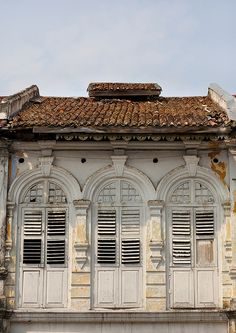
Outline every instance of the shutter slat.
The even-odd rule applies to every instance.
[[[140,263],[140,240],[138,239],[123,239],[122,242],[122,264],[136,264]]]
[[[40,264],[41,262],[41,240],[39,239],[24,239],[23,252],[23,263],[26,264]]]
[[[42,231],[42,212],[30,212],[26,211],[25,213],[24,211],[24,235],[27,236],[37,236],[41,235]]]
[[[123,235],[138,234],[140,233],[140,211],[137,209],[130,209],[128,210],[122,210],[121,215],[121,230]]]
[[[48,218],[47,223],[47,234],[48,236],[52,236],[65,235],[66,225],[66,211],[49,211],[47,217]]]
[[[116,211],[114,210],[99,210],[98,213],[98,235],[102,235],[100,236],[107,235],[115,235],[116,233]]]
[[[191,265],[191,216],[190,211],[172,211],[172,260],[174,265]]]
[[[199,236],[214,236],[214,212],[212,211],[196,211],[195,217],[196,221],[196,235]]]
[[[48,240],[47,243],[47,264],[64,264],[65,262],[65,240]]]
[[[115,264],[116,262],[116,240],[114,239],[98,239],[97,252],[97,262],[100,264]]]

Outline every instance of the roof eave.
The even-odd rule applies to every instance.
[[[190,127],[186,126],[172,127],[143,127],[135,128],[113,127],[79,127],[75,128],[67,127],[62,128],[56,127],[40,127],[36,126],[32,128],[13,128],[13,130],[17,130],[32,129],[32,133],[50,133],[54,134],[67,133],[77,133],[100,134],[144,134],[142,133],[151,134],[177,134],[175,133],[182,134],[218,134],[216,135],[228,134],[232,131],[231,126],[207,127]]]

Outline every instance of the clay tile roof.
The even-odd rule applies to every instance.
[[[40,101],[31,101],[25,105],[21,111],[12,119],[11,124],[12,128],[25,128],[40,127],[63,128],[67,127],[76,128],[90,128],[92,131],[97,129],[112,132],[125,130],[126,132],[130,130],[149,130],[161,128],[185,128],[186,131],[194,127],[201,128],[212,128],[229,125],[229,120],[225,111],[208,96],[200,97],[160,97],[154,101],[134,101],[126,99],[105,99],[87,98],[83,97],[79,98],[65,97],[40,97]]]

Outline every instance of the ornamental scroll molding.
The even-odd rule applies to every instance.
[[[76,212],[76,227],[75,225],[76,233],[76,238],[74,243],[75,255],[75,261],[79,268],[82,269],[86,263],[88,256],[88,251],[89,245],[87,237],[87,211],[90,205],[90,201],[88,200],[74,200],[73,202]]]
[[[162,234],[163,234],[161,220],[162,210],[164,206],[164,201],[160,200],[151,200],[147,202],[149,207],[150,213],[150,237],[149,246],[151,253],[150,258],[155,268],[157,269],[163,259],[162,252],[164,245]]]

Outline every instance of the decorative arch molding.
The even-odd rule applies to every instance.
[[[123,179],[130,180],[135,186],[138,190],[142,197],[143,201],[147,201],[152,200],[155,196],[155,189],[151,181],[144,173],[137,169],[133,167],[128,166],[124,166],[122,177],[118,177]],[[117,175],[115,168],[110,165],[99,170],[89,177],[86,182],[82,193],[84,198],[91,200],[93,199],[95,194],[100,187],[108,181],[117,178]]]
[[[189,169],[187,165],[185,165],[172,170],[164,176],[158,185],[156,191],[156,196],[157,200],[162,200],[166,201],[169,194],[170,189],[176,184],[183,180],[188,178],[188,179],[192,178],[201,180],[205,184],[208,186],[209,190],[211,190],[215,197],[218,202],[223,205],[230,200],[229,192],[225,185],[220,182],[212,171],[204,167],[196,166],[196,171],[194,176],[190,174]]]
[[[68,202],[72,203],[75,200],[81,199],[82,195],[79,183],[69,172],[62,168],[53,166],[51,168],[50,175],[45,176],[44,171],[43,173],[43,168],[40,167],[31,171],[26,171],[24,172],[14,180],[10,188],[8,195],[8,202],[19,203],[22,195],[30,186],[37,182],[41,180],[46,179],[54,180],[58,185],[62,187],[68,199]]]

